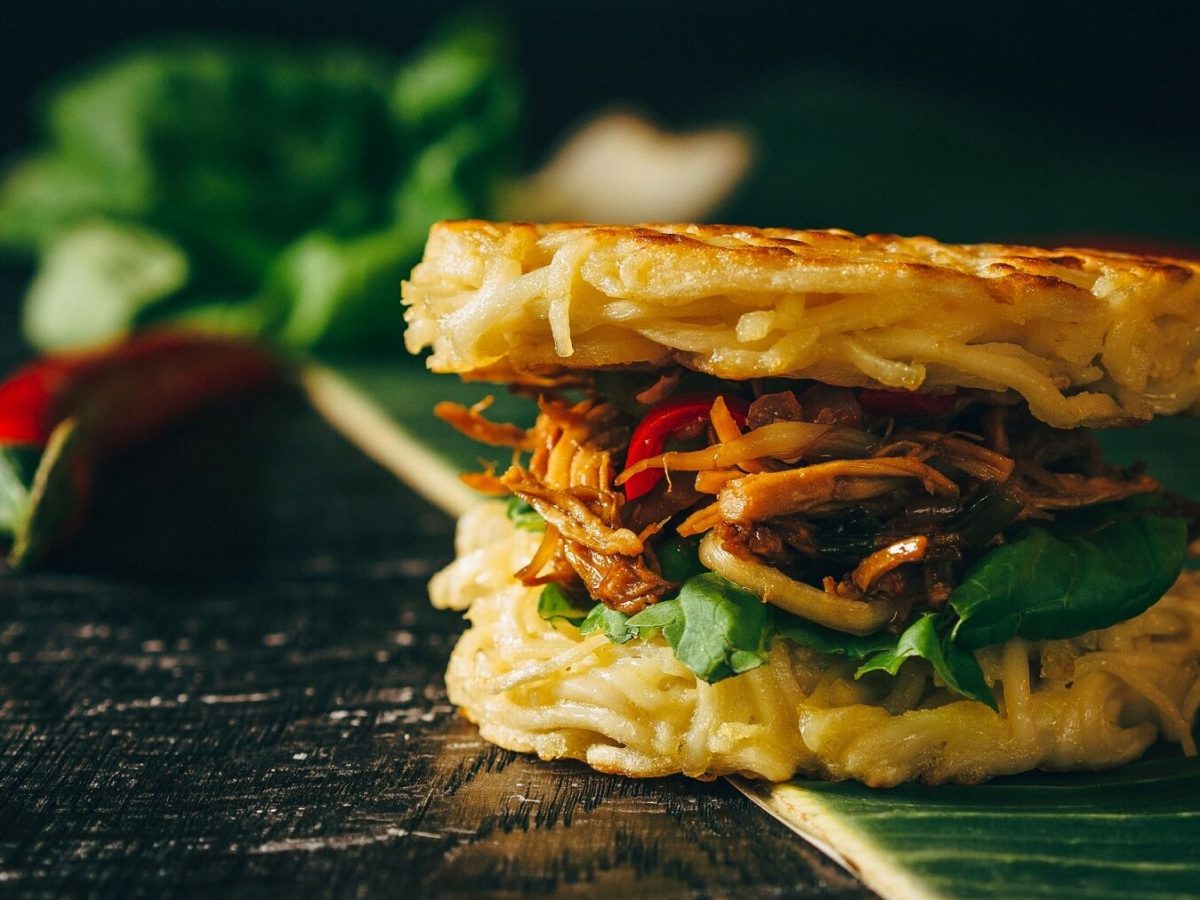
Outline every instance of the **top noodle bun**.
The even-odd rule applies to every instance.
[[[953,245],[927,238],[692,224],[628,226],[463,222],[441,222],[432,229],[423,259],[403,287],[410,351],[434,348],[428,364],[435,370],[500,381],[616,366],[652,368],[681,365],[723,378],[797,377],[833,384],[935,393],[970,388],[1021,395],[1038,418],[1055,427],[1110,426],[1200,408],[1200,263],[1095,250],[1036,248],[995,244]]]

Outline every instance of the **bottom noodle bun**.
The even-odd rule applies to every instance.
[[[856,779],[877,788],[908,781],[972,783],[1037,768],[1056,771],[1107,768],[1138,758],[1160,735],[1195,754],[1192,727],[1200,699],[1200,573],[1185,573],[1172,590],[1147,612],[1122,624],[1067,640],[1013,641],[978,652],[979,662],[998,699],[1000,714],[937,685],[924,661],[908,660],[896,678],[877,672],[855,681],[853,662],[777,639],[764,666],[714,684],[701,682],[660,639],[615,645],[600,633],[584,637],[569,623],[543,621],[536,612],[539,589],[521,586],[511,575],[530,559],[540,535],[512,527],[501,504],[489,503],[468,512],[459,523],[456,560],[431,581],[431,599],[439,607],[467,610],[471,625],[454,650],[447,674],[448,695],[488,740],[511,750],[582,760],[599,770],[631,776],[660,776],[678,773],[705,779],[733,773],[779,782],[797,773],[833,779]]]

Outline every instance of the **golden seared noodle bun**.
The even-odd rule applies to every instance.
[[[512,750],[583,760],[597,769],[632,776],[688,775],[705,779],[734,772],[779,782],[796,773],[889,786],[910,780],[969,783],[1037,768],[1052,770],[1099,769],[1133,760],[1160,736],[1195,753],[1192,727],[1200,700],[1200,577],[1188,572],[1154,607],[1132,620],[1071,639],[1035,642],[1016,640],[980,651],[977,657],[1000,702],[1000,714],[934,684],[925,663],[909,659],[898,676],[870,675],[856,682],[853,662],[777,640],[766,665],[711,685],[698,680],[663,643],[637,640],[617,646],[600,634],[582,637],[574,626],[544,622],[536,613],[538,589],[522,586],[510,574],[528,562],[539,537],[512,527],[499,503],[478,506],[459,521],[456,561],[432,579],[430,596],[439,607],[467,610],[471,624],[454,651],[446,678],[450,697],[489,740]]]
[[[779,376],[813,379],[834,385],[942,392],[958,387],[1020,394],[1036,417],[1057,428],[1107,425],[1195,408],[1200,401],[1200,263],[1079,249],[1051,250],[996,244],[946,245],[931,238],[701,225],[607,226],[471,222],[441,222],[432,230],[423,260],[404,287],[410,351],[433,347],[432,369],[503,381],[564,369],[578,370],[629,364],[650,367],[681,365],[731,380]]]

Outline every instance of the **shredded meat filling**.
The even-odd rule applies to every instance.
[[[897,612],[890,627],[900,627],[913,608],[940,608],[950,596],[967,565],[1022,521],[1054,518],[1055,512],[1162,491],[1153,477],[1107,465],[1089,433],[1058,431],[1036,421],[1021,407],[992,406],[969,398],[940,415],[912,415],[900,429],[894,419],[864,414],[853,390],[822,385],[772,392],[758,382],[743,427],[733,423],[723,399],[715,401],[708,427],[674,435],[683,445],[639,465],[665,468],[668,477],[651,491],[627,503],[617,474],[636,419],[595,397],[572,403],[553,395],[540,397],[538,422],[530,429],[490,422],[483,415],[490,400],[469,408],[439,403],[438,415],[474,439],[529,455],[499,476],[490,471],[466,477],[472,485],[492,495],[507,491],[527,502],[548,524],[534,559],[517,574],[528,585],[555,581],[578,588],[612,608],[631,615],[663,598],[675,587],[660,571],[654,549],[657,534],[701,535],[715,528],[730,547],[834,598],[887,602]],[[668,400],[683,379],[672,372],[634,394],[641,403]]]
[[[556,489],[545,486],[527,471],[515,466],[508,470],[501,480],[513,493],[528,503],[567,540],[583,544],[599,552],[629,556],[640,555],[646,548],[637,534],[627,528],[614,526],[615,515],[619,500],[613,491],[598,490],[577,486],[573,489]]]
[[[650,569],[643,556],[631,557],[604,554],[578,542],[565,542],[564,549],[566,559],[582,581],[590,596],[612,608],[629,615],[635,614],[656,601],[670,588],[670,584],[658,573]]]
[[[622,497],[613,487],[612,452],[628,441],[629,428],[610,405],[587,401],[571,404],[555,399],[541,399],[539,421],[523,437],[520,445],[532,451],[527,468],[514,464],[495,482],[530,505],[546,521],[546,530],[535,556],[516,576],[526,584],[581,582],[591,597],[630,615],[661,598],[672,585],[659,574],[644,540],[658,529],[656,522],[643,522],[637,532],[621,520]]]

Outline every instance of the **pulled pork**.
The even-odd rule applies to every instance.
[[[654,523],[634,532],[622,522],[623,495],[613,487],[613,452],[623,452],[631,431],[627,419],[609,404],[588,400],[572,404],[556,398],[539,400],[540,414],[533,429],[508,432],[513,426],[479,425],[482,410],[467,410],[454,404],[440,404],[435,413],[464,432],[507,436],[506,446],[532,452],[527,467],[513,465],[498,480],[504,488],[530,505],[548,524],[535,559],[516,575],[526,584],[579,581],[591,597],[630,615],[659,600],[672,586],[657,570],[657,564],[645,541],[658,527]]]
[[[498,477],[489,472],[469,478],[489,492],[507,491],[529,504],[548,524],[535,558],[517,576],[529,585],[556,581],[630,615],[654,603],[675,587],[661,572],[652,544],[672,532],[684,537],[713,532],[726,549],[767,563],[791,577],[845,599],[887,600],[906,617],[913,608],[943,606],[968,564],[1026,520],[1052,519],[1056,512],[1162,490],[1153,477],[1107,465],[1090,433],[1058,431],[1035,420],[1023,407],[997,406],[966,394],[944,399],[945,412],[881,416],[875,403],[865,409],[854,390],[811,384],[801,390],[775,390],[757,382],[742,426],[733,422],[723,400],[715,401],[707,433],[693,438],[687,451],[665,451],[617,475],[613,461],[623,461],[636,418],[595,397],[573,403],[556,396],[540,398],[537,423],[529,430],[488,422],[481,407],[440,404],[436,413],[468,435],[530,456]],[[667,474],[651,491],[627,502],[621,487],[625,477],[651,468]],[[636,396],[643,402],[661,400],[675,390],[678,376],[658,379]],[[729,395],[742,394],[747,386],[721,383]]]

